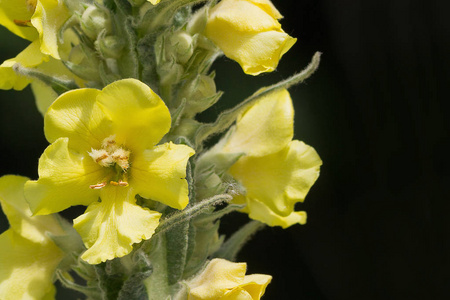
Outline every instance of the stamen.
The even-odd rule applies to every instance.
[[[114,181],[110,181],[110,184],[116,186],[120,186],[125,187],[129,185],[128,182],[127,182],[120,180],[118,182]]]
[[[31,21],[32,20],[13,20],[16,25],[22,27],[30,27],[32,26]]]
[[[103,182],[93,185],[88,186],[92,189],[100,189],[106,186],[107,184],[107,182]]]

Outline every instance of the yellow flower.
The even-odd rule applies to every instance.
[[[260,299],[263,295],[267,286],[271,282],[272,276],[260,274],[246,275],[246,263],[235,263],[222,259],[216,259],[210,261],[206,268],[195,278],[191,281],[187,283],[188,287],[188,300],[256,300]]]
[[[63,252],[47,237],[46,231],[56,235],[63,234],[63,230],[54,216],[33,216],[23,196],[23,187],[28,178],[9,175],[0,178],[0,201],[3,211],[8,218],[11,228],[0,234],[0,299],[54,299],[55,291],[53,284],[53,273],[63,257]]]
[[[220,3],[211,9],[207,22],[205,31],[205,35],[215,43],[224,53],[228,57],[234,60],[240,64],[246,74],[254,75],[275,70],[281,57],[294,45],[296,39],[291,37],[282,30],[278,21],[282,16],[269,0],[222,0]]]
[[[233,202],[247,205],[242,211],[249,213],[250,218],[257,220],[272,226],[279,226],[286,228],[297,223],[304,224],[306,220],[306,213],[294,211],[295,202],[303,202],[308,192],[318,177],[322,161],[314,149],[300,141],[293,139],[293,121],[294,113],[290,96],[287,90],[280,90],[265,96],[241,114],[236,123],[224,140],[206,154],[200,160],[211,159],[217,153],[244,153],[231,167],[228,172],[243,185],[246,191],[245,195],[238,195],[234,197]]]
[[[14,58],[7,60],[0,65],[0,89],[12,89],[20,90],[27,86],[30,81],[29,79],[16,74],[12,69],[13,64],[20,63],[23,67],[33,68],[42,64],[50,60],[49,55],[55,59],[60,59],[57,38],[59,30],[69,16],[68,12],[62,1],[54,0],[5,0],[0,2],[0,24],[8,29],[13,33],[32,42],[29,46],[22,51],[19,55]]]
[[[161,0],[148,0],[151,4],[155,5],[159,3]]]
[[[185,179],[187,160],[195,153],[190,147],[171,143],[156,145],[170,129],[171,121],[169,110],[161,99],[146,85],[136,79],[125,79],[110,84],[101,91],[94,89],[80,89],[70,91],[62,95],[51,105],[44,118],[44,129],[47,140],[52,143],[44,152],[39,161],[39,180],[27,182],[24,192],[34,214],[48,214],[60,211],[74,205],[84,205],[89,206],[84,214],[74,220],[74,227],[80,234],[88,250],[81,257],[92,264],[128,254],[132,249],[132,244],[151,237],[159,223],[160,213],[136,205],[135,195],[158,201],[177,209],[183,209],[188,203],[188,185]]]

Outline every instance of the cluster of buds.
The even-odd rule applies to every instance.
[[[313,148],[294,138],[294,111],[288,88],[307,79],[318,68],[320,53],[315,54],[310,64],[300,73],[276,84],[262,88],[233,108],[221,112],[214,123],[202,123],[196,117],[219,101],[223,93],[217,90],[213,64],[222,54],[237,62],[245,73],[253,76],[275,70],[281,58],[297,41],[283,31],[278,21],[282,16],[270,0],[0,0],[0,24],[31,43],[21,53],[0,65],[0,88],[21,90],[31,84],[38,108],[44,117],[44,132],[49,144],[39,160],[38,180],[9,175],[0,178],[0,204],[12,227],[0,235],[0,299],[50,299],[55,297],[54,280],[59,280],[63,287],[85,294],[88,299],[185,299],[189,300],[226,299],[261,299],[272,276],[259,274],[246,275],[246,264],[234,262],[240,249],[254,233],[267,225],[285,228],[306,222],[306,211],[295,211],[296,204],[303,201],[319,175],[321,159]],[[220,218],[232,212],[246,213],[251,220],[230,236],[219,235]],[[70,222],[57,215],[63,210],[78,205],[87,206],[85,212]],[[223,134],[216,144],[207,146],[210,136]],[[84,281],[75,283],[70,274],[75,274]]]

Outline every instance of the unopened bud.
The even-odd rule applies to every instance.
[[[123,40],[116,36],[105,36],[107,37],[99,38],[98,43],[99,49],[102,55],[107,58],[116,58],[116,59],[120,57],[125,44]]]
[[[176,128],[174,132],[175,135],[187,137],[189,139],[193,139],[197,130],[201,124],[197,121],[192,119],[182,119],[179,124]]]
[[[179,98],[186,98],[186,103],[185,116],[191,117],[200,112],[204,111],[215,103],[219,99],[215,99],[216,94],[216,86],[214,80],[210,76],[202,75],[198,75],[195,79],[185,84],[180,93]]]
[[[158,69],[158,73],[160,77],[160,81],[162,85],[173,84],[179,82],[181,78],[184,73],[184,69],[180,64],[174,63],[167,63],[160,65]]]
[[[192,55],[194,51],[193,40],[191,36],[185,32],[179,31],[170,37],[170,45],[169,49],[174,52],[174,54],[176,57],[178,62],[182,64],[184,64],[189,60]]]
[[[87,36],[93,40],[96,40],[99,33],[103,30],[110,32],[111,27],[111,23],[108,14],[103,10],[95,6],[91,5],[86,9],[82,15],[81,20],[81,27],[83,31]]]

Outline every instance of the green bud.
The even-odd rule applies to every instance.
[[[192,55],[194,51],[193,38],[189,34],[179,31],[175,33],[170,37],[170,47],[166,48],[172,51],[176,58],[181,64],[185,64],[189,60]]]
[[[158,66],[158,74],[160,77],[160,84],[162,85],[166,85],[173,84],[179,82],[181,78],[184,73],[184,68],[180,64],[174,63],[165,63],[163,64]]]
[[[188,139],[192,139],[194,136],[196,131],[201,124],[198,122],[192,119],[182,119],[179,124],[176,128],[174,132],[175,135],[187,137]]]
[[[213,105],[219,98],[221,94],[216,92],[216,86],[214,80],[209,76],[203,75],[199,75],[194,79],[188,82],[183,86],[178,96],[180,98],[184,98],[188,101],[186,103],[185,115],[188,117],[192,117],[196,114],[205,110]]]
[[[111,32],[111,22],[107,13],[107,12],[94,5],[92,5],[87,7],[87,8],[82,15],[80,24],[83,31],[87,36],[93,40],[96,40],[98,35],[102,30],[106,30],[106,32]]]
[[[117,59],[121,56],[123,48],[124,48],[125,44],[123,40],[116,36],[105,36],[107,37],[100,38],[97,40],[98,46],[98,48],[103,57],[108,58],[113,58]]]

